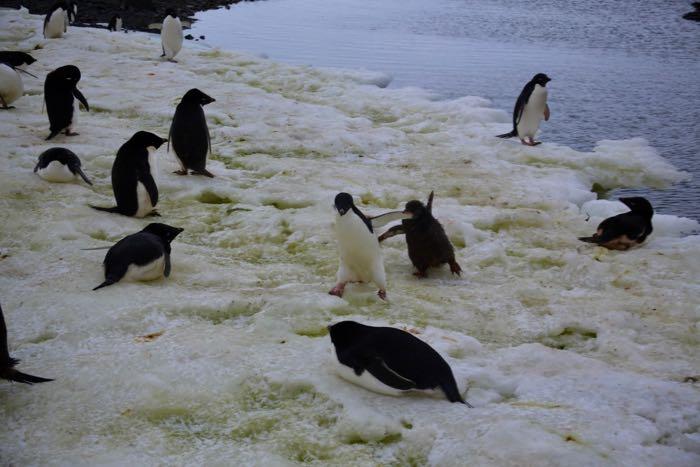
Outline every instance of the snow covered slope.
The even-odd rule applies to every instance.
[[[464,465],[698,465],[700,458],[700,342],[700,237],[681,235],[699,228],[696,222],[658,214],[649,243],[629,253],[609,252],[580,243],[576,237],[591,234],[603,217],[625,210],[620,203],[596,201],[590,187],[665,186],[683,178],[643,140],[603,141],[589,154],[548,143],[532,148],[493,137],[509,129],[509,116],[478,96],[438,102],[419,89],[381,90],[385,75],[289,66],[254,57],[186,44],[177,64],[161,61],[158,36],[72,28],[62,40],[43,40],[40,17],[3,10],[0,14],[0,48],[30,51],[38,61],[29,68],[42,79],[23,77],[28,94],[0,115],[0,295],[7,322],[12,355],[23,360],[21,370],[57,380],[32,387],[0,381],[0,463],[79,465],[284,465],[301,462],[335,465],[409,464]],[[84,251],[80,248],[107,246],[150,222],[93,211],[87,204],[111,205],[110,169],[118,148],[138,129],[166,136],[179,97],[195,86],[217,100],[205,108],[212,135],[211,178],[172,175],[178,167],[173,154],[158,150],[161,221],[186,229],[173,244],[171,278],[146,284],[123,283],[92,293],[101,280],[104,251]],[[342,190],[354,194],[362,210],[372,214],[402,207],[408,199],[425,199],[432,189],[436,194],[434,210],[455,245],[463,277],[451,277],[447,268],[416,280],[400,236],[383,243],[390,302],[379,301],[372,286],[350,285],[343,300],[329,295],[337,266],[337,252],[331,228],[333,195]],[[474,410],[434,398],[379,396],[344,382],[331,371],[326,324],[344,319],[409,328],[440,351],[451,365]],[[80,87],[92,111],[80,113],[76,138],[59,137],[47,144],[48,118],[42,113],[43,79],[50,70],[73,63],[83,71]],[[46,183],[31,172],[39,154],[52,146],[66,146],[78,154],[95,185]]]

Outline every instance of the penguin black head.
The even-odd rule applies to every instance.
[[[185,229],[170,226],[166,224],[160,223],[150,223],[141,231],[153,234],[159,237],[168,243],[170,243]]]
[[[337,194],[335,198],[334,205],[340,216],[344,215],[353,208],[354,204],[352,197],[349,193],[342,192]]]
[[[144,131],[137,131],[128,142],[137,146],[146,148],[153,147],[157,149],[163,144],[167,142],[168,140],[160,137],[152,133]]]
[[[331,340],[335,347],[339,350],[346,348],[356,341],[358,337],[367,332],[368,326],[359,323],[354,321],[342,321],[328,326]]]
[[[5,63],[13,67],[17,67],[24,64],[29,65],[37,61],[29,54],[24,52],[10,51],[2,51],[0,54],[0,63]]]
[[[620,201],[629,207],[632,212],[647,216],[650,218],[653,216],[653,208],[649,201],[643,197],[628,197],[626,198],[619,198],[619,202]]]
[[[203,106],[210,103],[215,102],[215,99],[207,95],[198,89],[194,88],[188,91],[183,97],[181,102],[188,104],[194,103]]]
[[[414,220],[420,219],[421,218],[428,214],[427,208],[421,201],[417,200],[413,200],[406,203],[404,211],[405,214],[410,214]]]
[[[55,79],[64,80],[71,84],[73,87],[80,81],[81,77],[81,73],[78,67],[71,65],[67,65],[58,68],[51,73]]]
[[[551,80],[546,74],[542,73],[538,73],[533,77],[532,82],[533,82],[540,85],[544,87]]]

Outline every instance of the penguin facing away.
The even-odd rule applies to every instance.
[[[619,200],[631,209],[630,211],[606,219],[600,223],[595,234],[590,237],[580,237],[579,240],[589,243],[593,243],[608,249],[624,251],[642,244],[653,231],[651,220],[654,212],[650,202],[642,197],[619,198]]]
[[[82,103],[87,111],[89,111],[89,106],[86,99],[77,87],[77,84],[81,78],[80,70],[75,65],[65,65],[49,73],[46,78],[44,88],[44,94],[47,112],[50,124],[50,134],[45,140],[49,140],[64,130],[66,136],[75,136],[79,134],[71,130],[77,121],[78,111],[78,105],[75,99],[76,98]]]
[[[454,249],[441,224],[432,214],[432,207],[434,192],[431,192],[428,199],[427,206],[417,200],[409,201],[405,206],[404,213],[412,215],[410,219],[403,220],[401,224],[391,228],[379,237],[379,242],[396,235],[405,234],[409,257],[418,271],[413,274],[419,277],[427,277],[427,268],[432,267],[438,267],[445,263],[449,264],[452,274],[460,275],[461,268],[455,259]]]
[[[351,321],[343,321],[329,326],[330,337],[333,344],[339,365],[338,372],[342,378],[372,391],[389,395],[402,395],[409,391],[427,391],[441,389],[448,401],[461,403],[471,407],[460,394],[450,366],[432,347],[420,339],[405,331],[390,327],[374,327]]]
[[[550,112],[547,103],[547,93],[546,84],[551,80],[546,74],[538,73],[525,85],[518,98],[514,107],[513,114],[513,130],[509,133],[498,135],[501,138],[509,138],[514,136],[518,136],[523,144],[533,146],[540,144],[533,139],[543,118],[548,121],[550,117]]]
[[[174,173],[181,175],[187,175],[189,169],[196,175],[214,176],[206,168],[207,153],[211,151],[210,135],[202,107],[216,100],[197,89],[190,89],[183,97],[181,101],[177,106],[170,129],[169,137],[177,158],[182,168]]]
[[[58,1],[51,6],[44,20],[43,32],[44,38],[49,39],[61,38],[66,31],[67,33],[68,13],[68,8],[64,1]]]
[[[162,23],[161,36],[162,47],[163,53],[160,57],[165,57],[167,60],[175,62],[174,57],[178,54],[182,47],[183,39],[183,35],[182,24],[176,13],[172,8],[166,11],[166,17]]]
[[[9,354],[9,349],[7,339],[7,330],[1,305],[0,307],[0,378],[11,381],[19,382],[31,385],[32,384],[53,381],[53,380],[22,373],[14,368],[19,362],[19,360],[11,358]]]
[[[36,61],[32,56],[24,52],[10,51],[0,52],[0,101],[1,109],[12,109],[11,104],[24,95],[24,88],[21,73],[27,74],[36,78],[37,77],[18,67],[25,64],[28,65]]]
[[[158,200],[158,191],[155,181],[153,172],[155,165],[152,159],[156,150],[167,140],[149,132],[139,131],[120,147],[112,167],[111,176],[113,190],[117,205],[113,207],[105,207],[91,206],[92,208],[103,211],[141,218],[147,216],[159,216],[155,210]]]
[[[169,277],[171,269],[170,255],[171,251],[170,243],[185,229],[174,227],[160,223],[151,223],[141,231],[127,236],[120,240],[109,249],[103,263],[104,267],[105,281],[92,290],[96,290],[113,284],[123,279],[130,281],[149,281],[158,279],[162,277]]]
[[[77,155],[68,149],[59,147],[55,147],[45,151],[40,155],[34,170],[42,179],[53,182],[68,182],[73,181],[79,175],[87,184],[92,185],[92,183],[85,174],[81,167],[81,162]]]
[[[393,220],[410,217],[400,212],[393,212],[372,218],[368,218],[355,206],[351,195],[347,193],[339,193],[335,198],[334,206],[336,211],[335,231],[339,248],[340,260],[336,284],[328,293],[342,298],[346,284],[350,282],[372,282],[379,288],[378,295],[381,299],[386,300],[386,279],[383,261],[378,241],[373,229]]]

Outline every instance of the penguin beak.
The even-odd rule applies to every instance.
[[[79,91],[77,87],[73,89],[73,95],[82,103],[87,111],[89,111],[89,106],[87,101],[83,94]]]

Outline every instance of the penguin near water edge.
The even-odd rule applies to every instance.
[[[511,132],[499,135],[500,138],[507,138],[518,136],[524,145],[533,146],[540,144],[533,139],[539,128],[540,123],[543,118],[548,121],[550,117],[550,112],[547,102],[547,93],[546,84],[551,80],[546,74],[538,73],[525,85],[518,98],[514,107],[513,114],[513,129]]]
[[[593,243],[611,250],[617,250],[624,251],[642,244],[653,231],[652,220],[654,212],[652,205],[648,200],[642,197],[619,198],[619,201],[629,207],[630,211],[606,219],[600,223],[595,233],[589,237],[579,237],[579,240],[588,243]]]

